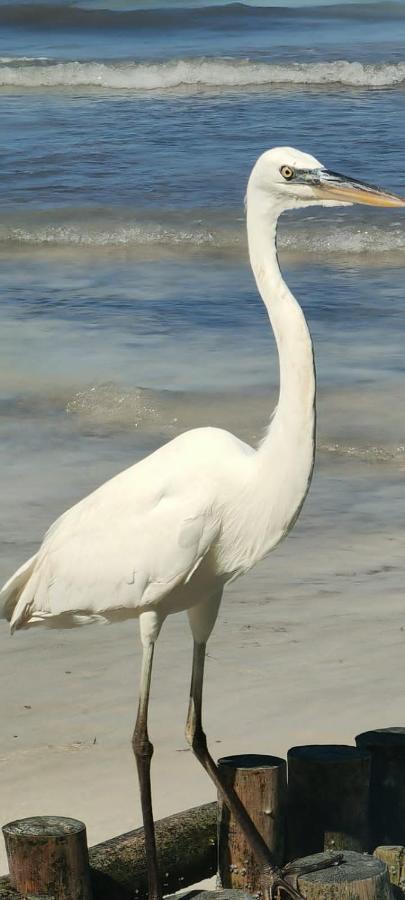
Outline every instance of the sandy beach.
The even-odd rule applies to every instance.
[[[229,587],[208,650],[205,701],[206,730],[215,757],[243,751],[284,755],[291,745],[310,742],[352,742],[356,733],[369,728],[403,724],[402,684],[405,676],[405,627],[403,534],[399,522],[392,524],[402,473],[388,475],[384,496],[392,495],[391,515],[377,519],[379,497],[372,465],[362,479],[363,493],[353,492],[357,469],[346,462],[324,472],[320,466],[304,513],[293,534],[257,570]],[[69,631],[34,629],[9,637],[6,623],[1,623],[0,640],[3,666],[2,727],[0,750],[3,821],[41,813],[69,815],[86,821],[90,844],[141,825],[141,818],[135,769],[130,743],[137,697],[140,650],[136,621],[110,626],[94,625]],[[179,614],[168,619],[159,640],[154,673],[149,731],[155,746],[153,785],[156,818],[212,799],[215,792],[184,741],[184,730],[192,646],[185,616]],[[335,523],[329,515],[327,501],[331,478],[338,482],[349,510],[354,501],[364,525],[356,534],[345,532],[345,513]],[[0,868],[8,870],[3,850]]]

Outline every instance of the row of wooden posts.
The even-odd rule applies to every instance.
[[[399,891],[405,875],[405,727],[372,731],[357,737],[356,747],[320,745],[291,748],[286,759],[254,755],[223,758],[219,763],[224,776],[234,787],[269,847],[278,866],[283,866],[290,860],[334,851],[345,851],[338,875],[331,869],[299,877],[299,890],[310,900],[341,900],[345,897],[388,900],[390,893],[388,874]],[[34,897],[49,900],[141,900],[147,896],[143,829],[138,830],[87,849],[85,825],[75,820],[57,817],[41,816],[10,823],[3,828],[11,876],[0,879],[0,900]],[[223,888],[239,888],[251,893],[261,890],[260,873],[243,836],[219,797],[219,804],[210,804],[169,817],[157,823],[157,841],[164,892],[171,894],[217,872]],[[348,894],[343,887],[350,883]],[[374,851],[374,857],[363,855]]]

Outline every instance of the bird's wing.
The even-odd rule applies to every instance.
[[[157,605],[178,586],[187,583],[217,538],[220,530],[220,521],[209,502],[207,491],[196,485],[172,492],[161,487],[150,492],[131,482],[130,469],[116,483],[110,482],[65,513],[51,528],[45,537],[27,581],[17,595],[11,623],[13,628],[44,619],[65,616],[67,625],[97,616],[109,619],[118,613],[123,616]]]

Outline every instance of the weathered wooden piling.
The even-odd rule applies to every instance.
[[[217,822],[217,804],[214,802],[181,812],[157,821],[155,825],[159,865],[164,893],[174,892],[215,874],[217,866],[216,826]],[[125,900],[130,897],[139,900],[146,900],[148,893],[144,836],[143,827],[91,847],[89,853],[93,886],[96,900]]]
[[[217,866],[217,804],[213,802],[172,815],[156,822],[156,831],[160,870],[165,893],[182,889],[202,879],[215,874]],[[146,900],[148,893],[145,860],[144,833],[143,827],[96,845],[89,849],[90,873],[94,900]],[[0,900],[20,900],[25,895],[14,889],[8,877],[0,877]],[[57,900],[61,900],[62,894],[57,894]]]
[[[405,727],[392,727],[365,732],[356,737],[357,746],[368,751],[371,756],[370,810],[371,822],[371,833],[372,849],[378,845],[405,845]]]
[[[344,859],[337,869],[325,868],[337,854],[322,853],[300,859],[287,866],[285,870],[288,880],[298,888],[306,900],[390,900],[387,882],[389,876],[400,900],[404,897],[399,890],[403,886],[405,851],[403,847],[390,847],[382,846],[375,851],[374,867],[368,855],[344,851],[340,855]],[[171,816],[156,823],[159,852],[165,891],[187,886],[197,880],[215,873],[217,804],[212,803]],[[143,829],[139,829],[92,847],[89,852],[94,900],[147,900],[144,850]],[[58,886],[54,893],[34,894],[17,891],[5,876],[0,881],[0,900],[26,900],[27,896],[34,896],[40,900],[61,900],[65,896]],[[226,893],[208,892],[204,900],[220,900],[234,894],[237,900],[249,900],[247,893],[227,889]],[[308,872],[315,865],[320,872]],[[198,895],[197,900],[203,900],[203,896]]]
[[[285,760],[271,756],[250,754],[226,757],[217,761],[221,774],[228,784],[233,786],[249,815],[271,851],[277,864],[281,865],[284,859],[284,843],[286,819],[286,807],[287,793]],[[258,891],[261,885],[261,877],[259,868],[245,837],[224,803],[221,795],[218,795],[218,873],[220,882],[223,888],[241,889],[251,893]]]
[[[369,806],[370,760],[368,752],[354,747],[338,745],[308,745],[291,748],[288,752],[288,858],[292,859],[327,850],[340,850],[367,851],[369,847],[369,827],[368,822]]]
[[[345,850],[343,854],[343,861],[338,865],[324,868],[304,874],[299,874],[294,880],[288,875],[288,880],[292,882],[306,900],[392,900],[390,884],[386,864],[380,860],[369,855]],[[295,861],[296,867],[303,867],[317,864],[328,863],[331,854],[327,852],[313,855]]]
[[[401,846],[396,846],[384,845],[375,848],[374,852],[374,856],[386,863],[391,884],[398,888],[403,892],[405,888],[405,847]]]
[[[44,897],[57,900],[92,900],[92,894],[85,825],[80,821],[69,818],[53,816],[39,816],[14,821],[7,824],[3,828],[9,866],[11,885],[25,896]]]

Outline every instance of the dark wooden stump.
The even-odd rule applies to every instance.
[[[50,898],[48,900],[91,900],[90,875],[85,825],[81,822],[70,818],[51,816],[41,816],[18,820],[7,824],[3,829],[9,865],[11,885],[24,895],[32,897]]]
[[[391,727],[362,733],[355,738],[357,746],[369,751],[371,756],[371,783],[370,788],[371,830],[372,848],[378,845],[405,845],[405,727]]]
[[[385,863],[371,856],[350,851],[343,851],[343,860],[341,864],[310,873],[299,875],[296,882],[298,889],[306,900],[391,900],[391,888]],[[330,853],[321,853],[295,861],[299,865],[327,862],[330,857]]]
[[[276,757],[257,755],[239,755],[220,759],[218,763],[221,774],[228,784],[233,786],[249,815],[271,851],[277,864],[282,864],[284,857],[284,844],[286,809],[286,764],[284,760]],[[219,794],[218,799],[218,865],[220,882],[224,888],[240,889],[253,893],[260,890],[261,880],[260,870],[249,846],[242,832]]]
[[[347,746],[335,745],[309,745],[291,748],[288,753],[288,846],[290,859],[326,850],[346,850],[365,851],[369,849],[369,801],[370,757],[366,751]]]

